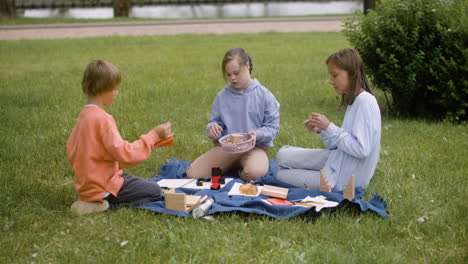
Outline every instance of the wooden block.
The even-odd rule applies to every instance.
[[[346,199],[350,200],[354,199],[355,195],[355,177],[353,174],[350,178],[350,179],[347,184],[343,190],[343,197]]]
[[[183,193],[176,193],[174,188],[165,193],[165,208],[173,210],[181,211],[189,213],[192,209],[196,207],[203,202],[208,198],[206,195],[203,198],[200,196],[187,195]]]
[[[273,197],[279,198],[286,199],[286,198],[288,194],[288,189],[275,186],[268,185],[264,185],[262,190],[261,193],[261,194],[266,195]]]
[[[174,188],[165,193],[165,207],[168,209],[180,211],[185,211],[186,209],[186,195],[183,193],[176,193]]]
[[[328,184],[328,179],[324,172],[324,170],[321,170],[320,173],[320,191],[329,192],[331,192],[331,187],[329,183]]]

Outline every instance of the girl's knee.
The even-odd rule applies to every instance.
[[[186,171],[186,174],[188,178],[195,178],[194,175],[193,171],[192,166],[189,166]]]
[[[243,168],[240,174],[241,179],[246,180],[244,181],[249,181],[253,180],[253,181],[261,177],[265,176],[268,171],[268,166],[265,170],[265,168],[260,168],[256,167],[252,168],[244,167],[246,168]]]
[[[198,169],[192,165],[188,167],[186,171],[186,174],[188,178],[204,178],[203,171],[202,171]]]

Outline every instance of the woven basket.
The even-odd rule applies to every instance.
[[[250,150],[255,146],[255,142],[254,138],[250,135],[245,133],[246,134],[231,134],[224,136],[219,139],[219,143],[220,143],[223,150],[227,153],[242,153]],[[235,143],[232,142],[237,142]]]

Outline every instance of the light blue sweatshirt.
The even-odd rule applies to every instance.
[[[279,134],[279,109],[280,105],[272,93],[254,78],[250,85],[242,92],[238,90],[229,84],[217,94],[212,106],[211,116],[206,129],[206,135],[213,140],[217,140],[222,136],[234,133],[246,133],[251,130],[255,130],[257,134],[256,145],[268,147],[272,147],[274,138]],[[216,123],[224,129],[216,138],[211,138],[209,134],[210,127]]]
[[[361,92],[355,99],[352,105],[348,105],[341,129],[331,122],[328,128],[320,133],[321,137],[328,149],[332,151],[324,167],[325,173],[328,177],[329,181],[334,190],[342,190],[347,183],[351,175],[355,174],[355,186],[367,186],[373,174],[379,159],[381,132],[381,117],[379,108],[376,100],[374,96],[367,92]]]

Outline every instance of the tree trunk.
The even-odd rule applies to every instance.
[[[113,0],[113,3],[114,17],[128,17],[132,5],[131,0]]]
[[[16,15],[16,13],[15,0],[0,0],[0,17],[15,17]]]
[[[376,0],[364,0],[364,14],[367,14],[368,13],[370,9],[375,9],[376,5]]]

